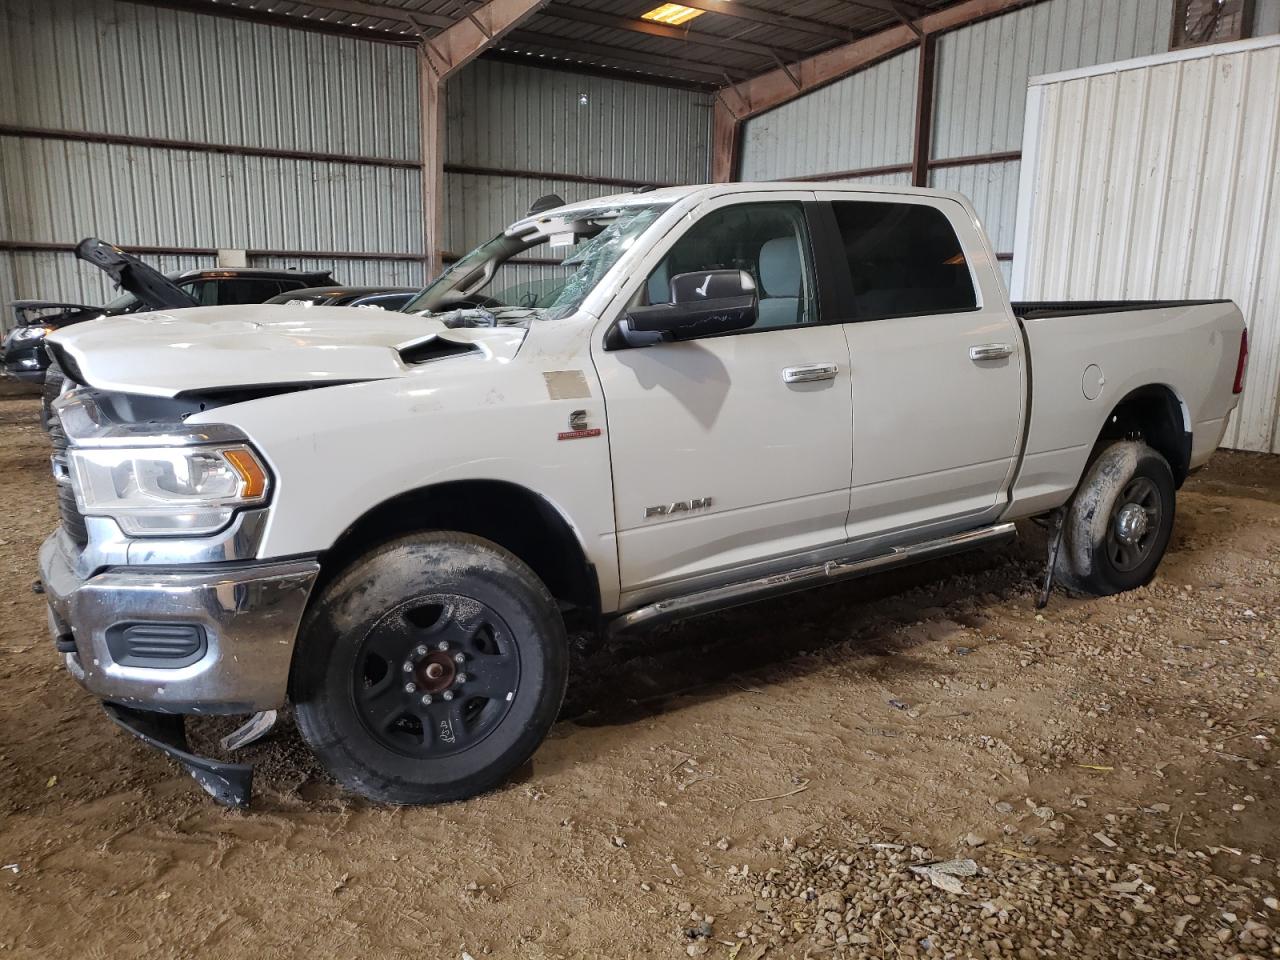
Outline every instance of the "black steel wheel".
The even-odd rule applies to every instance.
[[[378,548],[355,561],[315,599],[305,619],[295,652],[290,688],[300,733],[330,773],[349,789],[373,800],[400,803],[438,803],[464,799],[499,785],[529,759],[552,726],[563,699],[568,669],[568,646],[563,621],[549,591],[525,564],[500,546],[477,537],[451,533],[430,533],[406,537]]]
[[[1065,586],[1093,595],[1109,595],[1133,589],[1151,581],[1171,539],[1176,503],[1175,483],[1168,462],[1156,451],[1140,441],[1120,441],[1104,449],[1090,465],[1070,505],[1056,573]]]
[[[488,735],[507,717],[520,682],[520,652],[512,631],[499,614],[485,602],[455,594],[432,594],[401,604],[378,620],[366,635],[357,652],[357,668],[353,673],[353,694],[357,713],[369,733],[383,745],[412,757],[437,758],[465,751]]]

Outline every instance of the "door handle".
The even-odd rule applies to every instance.
[[[1013,349],[1011,345],[1004,343],[988,343],[969,347],[969,357],[971,361],[978,362],[1005,359],[1012,355]]]
[[[784,368],[782,375],[784,383],[800,383],[830,380],[835,379],[838,369],[837,363],[816,363],[812,364]]]

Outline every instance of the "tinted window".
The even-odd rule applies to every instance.
[[[944,214],[930,205],[852,201],[835,201],[833,206],[853,284],[855,316],[859,319],[960,311],[977,307],[972,278],[958,238]]]
[[[231,278],[217,281],[215,303],[219,305],[261,303],[280,292],[280,284],[276,281],[253,278]]]
[[[671,302],[670,278],[687,273],[732,269],[748,271],[756,283],[759,300],[759,316],[752,329],[786,326],[816,321],[817,317],[809,258],[809,242],[802,206],[794,201],[732,205],[715,211],[696,222],[678,241],[648,279],[646,290],[649,304]]]

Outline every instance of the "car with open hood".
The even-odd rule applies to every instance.
[[[31,383],[44,383],[50,360],[43,348],[44,339],[52,332],[85,321],[158,309],[262,302],[285,292],[333,282],[331,272],[265,268],[204,268],[163,274],[124,250],[94,238],[86,238],[77,245],[75,255],[81,260],[103,270],[123,293],[104,305],[91,305],[49,300],[18,300],[11,303],[15,324],[0,341],[0,369],[5,375]]]

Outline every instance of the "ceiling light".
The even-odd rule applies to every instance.
[[[665,3],[643,14],[642,18],[648,20],[675,26],[683,24],[701,15],[703,10],[690,7],[675,3]]]

